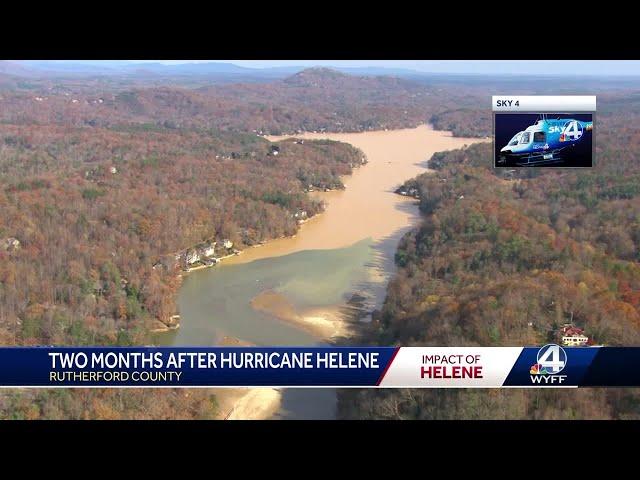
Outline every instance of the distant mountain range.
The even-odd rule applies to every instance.
[[[254,68],[238,66],[232,63],[224,62],[189,63],[178,64],[148,63],[133,63],[126,61],[58,61],[26,60],[24,61],[0,61],[0,73],[24,77],[41,77],[45,75],[53,77],[96,76],[110,76],[114,75],[168,77],[181,76],[199,76],[271,79],[285,78],[308,68],[304,66]],[[384,76],[413,77],[433,76],[434,74],[403,68],[375,67],[332,67],[332,69],[346,74],[361,76]]]
[[[555,75],[543,69],[536,75],[426,72],[404,68],[382,67],[319,67],[295,66],[255,68],[241,66],[228,62],[212,62],[171,64],[107,60],[81,61],[74,60],[64,61],[37,60],[5,61],[0,60],[0,85],[15,84],[20,81],[89,79],[125,81],[142,85],[155,85],[170,84],[196,88],[212,84],[251,83],[268,83],[286,79],[290,82],[302,84],[308,80],[308,75],[301,77],[296,76],[305,72],[324,71],[323,81],[332,81],[332,74],[339,73],[353,77],[370,78],[376,77],[397,78],[431,86],[438,84],[480,86],[485,89],[499,90],[526,89],[532,94],[558,86],[557,82],[562,79],[564,92],[575,94],[588,91],[606,82],[609,88],[638,88],[639,77],[631,75],[611,75],[604,71],[602,75]]]
[[[258,69],[242,67],[229,63],[214,62],[206,63],[190,63],[170,65],[159,63],[135,63],[119,61],[100,61],[90,62],[68,61],[45,61],[29,60],[27,61],[0,61],[0,73],[24,77],[40,77],[44,76],[55,77],[113,76],[113,75],[166,77],[177,76],[212,76],[257,77],[266,78],[271,77],[280,78],[298,72],[302,68],[276,68]]]

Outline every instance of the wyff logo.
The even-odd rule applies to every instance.
[[[530,371],[531,382],[535,384],[562,384],[568,376],[565,375],[558,375],[565,367],[567,363],[567,355],[564,349],[558,345],[554,344],[549,344],[541,347],[537,354],[537,363],[531,366]]]

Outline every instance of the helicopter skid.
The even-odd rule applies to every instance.
[[[528,166],[555,163],[563,160],[560,153],[560,149],[555,151],[546,153],[517,155],[512,154],[508,155],[501,155],[498,163],[505,164],[508,160],[514,163],[518,166]]]
[[[550,157],[552,158],[544,159],[544,158],[537,160],[529,160],[525,162],[520,163],[516,163],[516,165],[521,166],[529,166],[538,165],[549,164],[558,162],[562,161],[562,159],[558,157]]]

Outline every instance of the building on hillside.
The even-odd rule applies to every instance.
[[[7,251],[12,251],[17,250],[21,248],[21,244],[19,240],[13,237],[9,237],[0,241],[0,249]]]
[[[233,247],[233,243],[232,241],[228,239],[224,239],[223,242],[223,244],[224,248],[229,249],[230,249]]]
[[[187,265],[191,265],[200,261],[200,256],[196,250],[188,250],[186,254],[185,260],[186,260]]]
[[[207,242],[203,244],[201,248],[201,252],[202,256],[208,257],[212,257],[215,256],[215,248],[218,242],[212,241],[211,242]]]
[[[584,334],[584,330],[575,326],[571,324],[565,324],[561,330],[561,341],[564,346],[583,346],[587,345],[589,341],[589,337]]]

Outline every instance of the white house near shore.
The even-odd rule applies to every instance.
[[[191,250],[187,252],[186,257],[186,263],[189,264],[193,264],[199,261],[200,261],[200,256],[197,251],[193,250]]]

